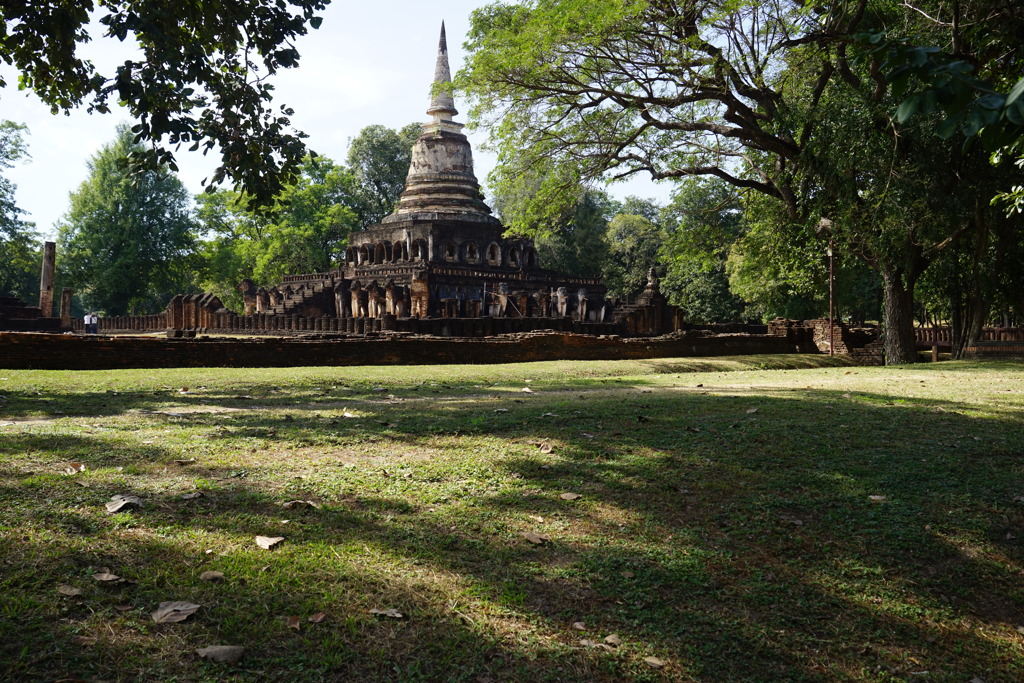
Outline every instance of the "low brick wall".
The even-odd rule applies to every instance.
[[[1024,359],[1024,341],[979,341],[974,344],[976,345],[965,348],[964,353],[964,357],[968,359],[997,359],[1001,358],[1016,359]]]
[[[0,333],[0,367],[11,369],[95,369],[193,367],[269,367],[434,364],[479,364],[555,360],[601,360],[792,353],[801,352],[799,345],[779,336],[735,334],[717,335],[679,334],[668,337],[625,339],[572,334],[534,333],[495,338],[445,338],[387,334],[368,338],[279,338],[233,339],[213,338],[173,339],[95,335],[61,335],[26,333]]]

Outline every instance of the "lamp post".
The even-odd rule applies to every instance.
[[[834,332],[835,328],[834,321],[834,284],[835,280],[834,275],[834,241],[830,233],[829,244],[827,252],[829,259],[829,323],[830,327],[829,331],[830,335],[829,339],[830,343],[829,355],[834,357]]]
[[[829,238],[827,253],[829,261],[829,355],[834,357],[834,334],[835,330],[834,319],[834,248],[833,225],[832,221],[826,218],[821,218],[818,223],[816,231],[819,234],[827,230]]]

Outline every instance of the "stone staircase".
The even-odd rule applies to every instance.
[[[7,331],[49,331],[56,332],[61,330],[61,319],[44,317],[42,311],[37,307],[32,307],[14,297],[0,297],[0,330]]]
[[[281,290],[285,292],[283,301],[279,304],[270,307],[263,312],[274,315],[307,315],[306,311],[312,304],[316,304],[318,299],[324,298],[326,294],[333,298],[333,291],[326,281],[304,283],[301,289],[295,289],[287,292],[282,286]]]

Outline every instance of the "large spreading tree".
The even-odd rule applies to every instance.
[[[885,0],[840,0],[813,4],[784,0],[531,0],[516,5],[494,3],[473,13],[468,66],[457,80],[472,98],[472,121],[489,127],[500,157],[495,185],[513,185],[521,175],[540,172],[545,181],[518,218],[522,227],[551,220],[579,181],[646,173],[655,179],[718,178],[743,191],[760,193],[778,203],[777,239],[824,252],[829,240],[878,269],[884,284],[887,361],[911,362],[916,356],[913,334],[913,291],[922,271],[977,223],[975,209],[946,197],[920,197],[940,194],[977,163],[956,157],[959,145],[945,144],[933,118],[902,125],[895,116],[898,102],[884,76],[882,53],[852,58],[858,35],[880,25],[892,35],[936,31],[916,10]],[[831,221],[832,233],[815,230],[823,217]]]
[[[31,90],[56,113],[83,106],[90,111],[107,112],[116,104],[138,122],[133,129],[136,142],[149,143],[134,150],[132,159],[138,169],[174,168],[174,150],[183,145],[204,151],[219,150],[222,159],[210,182],[230,180],[261,204],[269,203],[296,175],[306,151],[301,134],[291,127],[289,107],[273,105],[271,77],[281,69],[296,67],[300,56],[294,41],[320,24],[318,14],[330,0],[215,0],[208,2],[166,2],[162,0],[18,0],[0,4],[0,59],[18,71],[18,87]],[[138,47],[138,53],[120,63],[113,72],[102,73],[79,52],[93,37],[94,19],[102,28],[100,40],[125,42]],[[8,85],[0,76],[0,88]]]
[[[86,307],[111,315],[155,313],[163,309],[172,295],[190,290],[193,286],[195,265],[193,258],[197,227],[190,208],[191,196],[179,179],[168,169],[163,167],[138,174],[128,172],[127,159],[139,148],[130,129],[123,123],[118,127],[117,138],[94,155],[87,164],[89,176],[70,197],[70,209],[58,225],[58,247],[62,256],[58,264],[59,284],[73,288]]]

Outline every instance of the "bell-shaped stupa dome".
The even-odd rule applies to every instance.
[[[393,213],[381,222],[386,223],[420,217],[435,219],[457,219],[499,224],[498,220],[491,215],[491,209],[486,205],[473,169],[472,153],[469,141],[462,132],[463,124],[454,121],[453,117],[458,114],[452,97],[451,78],[444,25],[442,21],[438,54],[435,68],[433,94],[428,113],[433,120],[423,125],[423,132],[413,146],[411,162],[404,190]]]

